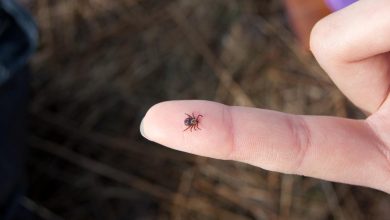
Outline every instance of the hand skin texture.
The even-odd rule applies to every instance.
[[[303,175],[333,181],[370,187],[390,193],[390,102],[388,97],[390,81],[390,0],[361,0],[348,7],[330,15],[317,23],[311,33],[311,49],[318,61],[342,92],[356,105],[370,115],[366,120],[355,120],[335,117],[291,115],[279,112],[253,108],[229,106],[213,102],[192,100],[163,102],[155,105],[148,111],[141,125],[141,132],[148,139],[174,149],[200,155],[219,159],[240,161],[269,170],[285,173]],[[203,114],[199,126],[202,131],[182,132],[186,127],[184,123],[185,113]]]

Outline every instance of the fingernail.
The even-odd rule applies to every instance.
[[[146,135],[145,135],[143,123],[144,121],[144,119],[142,119],[140,126],[140,132],[142,136],[148,139]]]

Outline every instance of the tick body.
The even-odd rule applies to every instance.
[[[184,123],[187,127],[184,131],[188,130],[189,128],[192,133],[192,129],[196,130],[198,130],[196,129],[201,130],[199,127],[199,118],[204,116],[199,114],[195,117],[194,113],[191,114],[193,115],[190,115],[186,113],[187,117],[184,121]]]

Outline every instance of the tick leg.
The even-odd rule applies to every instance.
[[[201,130],[198,125],[197,123],[196,127],[200,130]]]
[[[199,117],[203,117],[203,115],[198,115],[196,119],[198,122]]]
[[[191,127],[188,127],[184,130],[183,131],[189,130],[188,129]]]
[[[191,118],[191,115],[190,115],[186,113],[184,114]]]

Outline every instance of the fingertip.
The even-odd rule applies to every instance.
[[[184,100],[182,101],[170,101],[159,103],[151,107],[147,112],[141,124],[140,129],[143,136],[149,140],[155,142],[173,149],[203,156],[218,158],[224,158],[230,146],[227,143],[230,139],[226,129],[223,111],[225,106],[221,104],[209,101],[195,100]],[[184,122],[188,115],[193,115],[197,116],[202,115],[199,119],[199,125],[193,129],[185,129],[189,127]]]
[[[158,140],[159,133],[160,133],[160,129],[156,129],[156,125],[158,125],[160,120],[159,113],[159,109],[161,109],[161,106],[164,102],[160,103],[158,103],[152,106],[146,113],[143,119],[142,120],[140,127],[140,131],[142,135],[142,136],[151,141],[157,142],[155,141]]]

